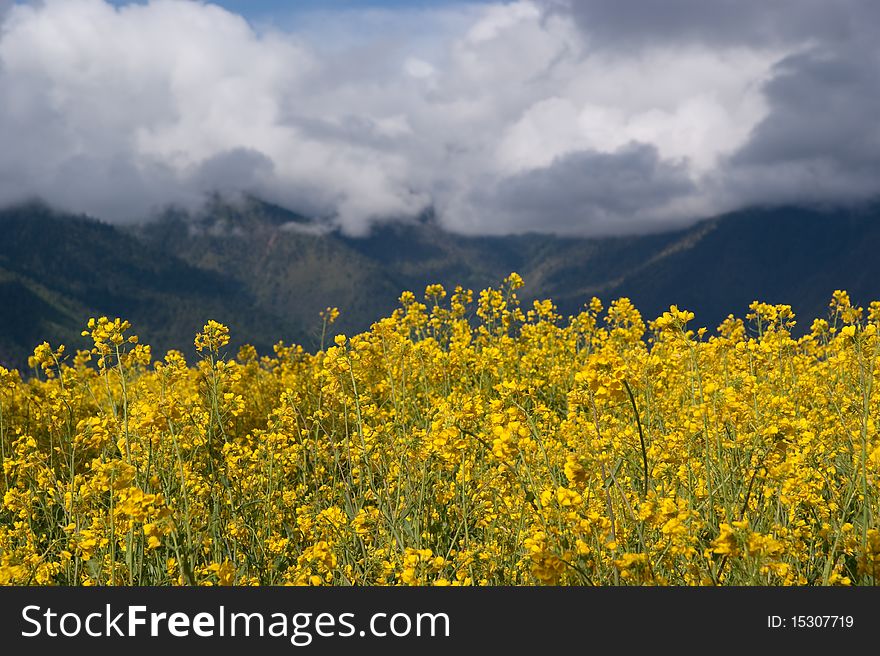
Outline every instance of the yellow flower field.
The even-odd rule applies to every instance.
[[[194,340],[201,359],[189,364],[177,351],[158,356],[139,342],[126,321],[101,318],[88,323],[93,350],[68,354],[62,346],[41,344],[30,359],[36,376],[0,369],[0,437],[2,464],[0,523],[0,583],[34,585],[539,585],[874,585],[880,575],[878,393],[880,303],[857,309],[843,291],[833,294],[827,319],[816,319],[803,337],[791,337],[794,317],[789,306],[754,303],[744,320],[729,318],[715,331],[693,330],[694,315],[675,307],[649,323],[626,298],[606,308],[594,298],[577,317],[561,318],[550,300],[521,308],[515,292],[523,283],[514,273],[500,287],[477,294],[430,285],[421,301],[406,291],[396,312],[357,337],[336,336],[332,345],[314,354],[279,343],[273,356],[260,356],[249,346],[227,354],[228,329],[212,320]],[[328,343],[337,312],[330,307],[323,317]]]

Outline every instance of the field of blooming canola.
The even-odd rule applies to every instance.
[[[102,318],[87,324],[94,348],[72,354],[44,342],[31,356],[32,377],[0,368],[0,584],[61,585],[538,585],[874,585],[880,577],[878,394],[873,392],[880,373],[880,303],[854,308],[845,292],[834,293],[827,319],[817,319],[803,337],[794,338],[791,307],[753,303],[744,321],[731,316],[714,332],[690,329],[694,315],[675,307],[647,324],[627,298],[608,306],[593,298],[579,315],[563,319],[549,299],[522,308],[516,294],[523,281],[514,273],[497,289],[448,293],[438,285],[428,286],[423,301],[406,291],[396,313],[351,339],[337,334],[332,345],[313,354],[279,342],[272,357],[245,346],[232,358],[227,327],[211,321],[194,340],[200,359],[190,365],[174,350],[157,360],[125,321]],[[321,316],[327,336],[337,312],[330,308]]]

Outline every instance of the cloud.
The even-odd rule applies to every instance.
[[[866,29],[877,29],[880,7],[874,0],[776,0],[769,2],[758,0],[665,0],[661,2],[614,2],[607,0],[550,0],[549,5],[555,10],[573,16],[594,44],[617,50],[636,47],[652,48],[659,44],[699,43],[712,47],[760,47],[781,43],[802,43],[807,40],[842,41]]]
[[[236,148],[215,155],[202,162],[193,177],[197,187],[209,194],[218,190],[240,188],[258,191],[274,173],[274,163],[269,157],[260,152],[245,148]]]
[[[841,202],[867,200],[877,196],[880,177],[880,50],[869,52],[859,49],[854,53],[843,47],[835,49],[815,49],[784,59],[776,68],[775,75],[764,90],[773,111],[755,129],[751,138],[731,159],[726,171],[730,195],[740,202],[787,203],[808,201],[821,202]]]
[[[0,0],[0,205],[39,195],[56,206],[113,221],[140,219],[170,204],[196,207],[209,192],[252,193],[358,235],[377,221],[407,219],[432,206],[446,227],[469,233],[548,231],[570,234],[608,234],[658,230],[749,203],[810,201],[861,199],[878,193],[878,4],[866,1],[781,0],[777,2],[672,0],[658,3],[616,3],[606,0],[543,0],[388,11],[373,9],[300,13],[283,26],[255,25],[213,4],[192,0],[158,0],[116,7],[103,0],[52,0],[14,5]]]
[[[462,223],[452,226],[469,232],[469,223],[484,226],[479,217],[469,215],[475,208],[492,212],[487,225],[495,225],[503,232],[527,232],[539,229],[561,234],[583,234],[602,235],[649,231],[659,225],[666,226],[680,214],[679,202],[692,198],[697,190],[684,165],[661,160],[655,147],[630,144],[612,153],[579,151],[557,158],[548,166],[521,172],[502,179],[492,186],[475,188],[462,206],[456,208],[448,214]]]
[[[713,194],[716,209],[730,209],[751,204],[844,203],[875,199],[880,193],[880,4],[867,0],[842,0],[830,4],[821,0],[780,0],[776,2],[725,0],[709,3],[694,0],[672,0],[662,3],[642,3],[638,6],[594,0],[554,3],[554,9],[571,15],[596,50],[618,52],[623,48],[655,50],[659,47],[687,48],[702,45],[759,52],[776,52],[777,61],[762,78],[754,77],[765,107],[764,118],[754,123],[739,148],[726,148],[706,173],[703,186]]]

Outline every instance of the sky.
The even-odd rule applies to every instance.
[[[135,2],[97,0],[0,1],[0,206],[38,197],[60,209],[118,222],[144,219],[171,205],[197,209],[209,193],[253,194],[359,236],[381,221],[407,221],[431,208],[445,228],[467,234],[549,233],[592,236],[663,231],[717,214],[755,205],[862,203],[880,196],[880,4],[873,0],[643,0],[519,0],[508,2],[307,0],[303,2],[162,0]]]

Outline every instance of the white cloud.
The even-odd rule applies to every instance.
[[[435,72],[435,68],[429,63],[421,59],[414,57],[409,57],[404,64],[404,69],[406,73],[415,78],[422,79],[431,77]]]
[[[446,226],[462,231],[495,233],[533,229],[585,234],[647,230],[735,206],[744,196],[749,174],[738,172],[735,188],[724,188],[725,167],[773,112],[764,89],[776,73],[773,64],[804,45],[801,41],[742,44],[728,38],[720,48],[701,42],[640,41],[639,48],[616,48],[593,38],[582,17],[532,0],[395,13],[370,10],[315,14],[283,30],[250,26],[243,18],[211,4],[186,0],[158,0],[116,8],[103,0],[48,0],[14,7],[7,14],[0,35],[0,204],[38,195],[58,206],[115,221],[141,217],[170,202],[195,205],[209,190],[252,192],[302,212],[318,215],[354,234],[363,233],[373,221],[411,216],[434,204]],[[553,221],[515,189],[518,184],[552,208]],[[621,203],[607,196],[609,188],[629,197]],[[800,178],[785,174],[784,186]]]

